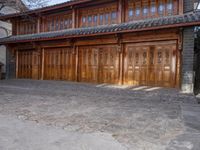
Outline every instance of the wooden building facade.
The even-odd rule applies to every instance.
[[[13,36],[8,38],[0,39],[0,43],[8,46],[11,59],[15,64],[15,77],[18,78],[47,80],[61,80],[94,83],[99,83],[120,84],[138,86],[142,85],[180,88],[184,77],[183,72],[183,58],[182,54],[184,47],[184,30],[200,24],[200,14],[196,12],[184,12],[184,0],[89,0],[76,0],[57,5],[29,11],[25,13],[0,16],[0,19],[12,21],[13,27]]]

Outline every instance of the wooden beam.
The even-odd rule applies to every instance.
[[[44,80],[44,56],[45,58],[44,54],[45,56],[44,49],[43,47],[41,50],[41,78],[39,79]]]

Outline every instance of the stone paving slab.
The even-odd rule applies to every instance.
[[[156,87],[129,87],[103,84],[99,85],[78,83],[58,81],[9,80],[0,81],[0,116],[15,118],[21,123],[31,122],[31,126],[38,125],[49,129],[44,129],[44,133],[51,132],[55,133],[55,127],[66,133],[67,137],[69,132],[73,132],[73,134],[81,134],[81,136],[90,135],[91,138],[96,133],[100,133],[111,136],[110,141],[113,145],[118,144],[129,150],[178,150],[198,150],[200,141],[197,139],[200,133],[199,126],[199,118],[200,114],[198,105],[195,96],[181,93],[176,89],[167,89]],[[4,119],[3,121],[9,125],[11,130],[13,128],[12,123]],[[94,145],[93,141],[89,139],[85,141],[90,145]],[[24,132],[19,136],[19,140],[28,133]],[[79,138],[77,138],[77,144],[81,144]],[[13,139],[10,139],[9,145],[13,143]],[[59,147],[54,147],[54,150],[59,150]],[[76,148],[75,144],[70,149]],[[103,138],[98,136],[99,139],[106,140]],[[61,143],[65,143],[65,141],[60,140]],[[25,148],[27,143],[23,143]],[[34,148],[28,148],[31,150],[35,150]],[[17,124],[18,132],[20,129]],[[42,134],[42,130],[38,129]],[[80,146],[77,147],[82,150]],[[44,150],[38,148],[37,150]],[[32,132],[29,127],[30,133]],[[5,144],[3,142],[5,150]],[[102,146],[106,146],[104,143]]]

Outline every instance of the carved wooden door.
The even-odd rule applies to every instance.
[[[40,53],[36,51],[33,51],[32,54],[32,79],[39,79],[40,69]]]
[[[45,53],[45,59],[44,63],[45,61],[44,68],[44,79],[47,80],[60,80],[61,78],[61,71],[60,73],[61,68],[60,59],[61,61],[60,54],[61,53],[60,49],[46,49],[44,55]]]
[[[55,48],[53,49],[46,49],[45,52],[44,77],[44,79],[49,80],[64,80],[73,81],[75,78],[75,58],[73,54],[73,50],[70,48]]]
[[[102,47],[104,48],[100,48],[99,51],[99,83],[110,83],[115,84],[113,83],[118,83],[119,75],[119,52],[118,52],[116,47]]]
[[[119,70],[118,72],[119,66],[119,54],[116,47],[108,46],[101,47],[95,46],[93,47],[80,47],[79,50],[79,80],[82,82],[102,83],[116,83],[118,82]]]
[[[39,73],[40,59],[40,55],[37,51],[31,50],[25,50],[23,51],[18,51],[18,66],[17,64],[18,68],[18,78],[33,79],[39,79]]]
[[[75,74],[75,69],[76,71],[75,66],[76,63],[75,58],[75,53],[74,53],[72,48],[62,48],[60,55],[61,53],[61,78],[62,80],[73,81],[76,79]]]
[[[124,57],[124,83],[130,85],[143,85],[154,86],[171,87],[175,87],[176,62],[176,44],[162,44],[156,43],[158,44],[142,45],[133,45],[135,44],[126,46],[126,51]]]
[[[155,84],[156,86],[173,87],[175,86],[175,82],[176,66],[176,58],[175,54],[176,50],[176,45],[157,45],[159,46],[155,46],[154,55],[154,62],[155,78]]]
[[[83,47],[79,48],[79,80],[82,82],[88,82],[97,83],[98,81],[98,71],[99,57],[98,50],[97,48],[87,47]]]

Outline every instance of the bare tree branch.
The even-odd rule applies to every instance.
[[[46,6],[47,6],[47,5],[49,1],[50,0],[22,0],[24,1],[18,0],[0,0],[0,12],[3,8],[7,7],[11,7],[14,8],[19,11],[22,12],[26,11],[28,7],[28,9],[33,9],[40,8]]]

